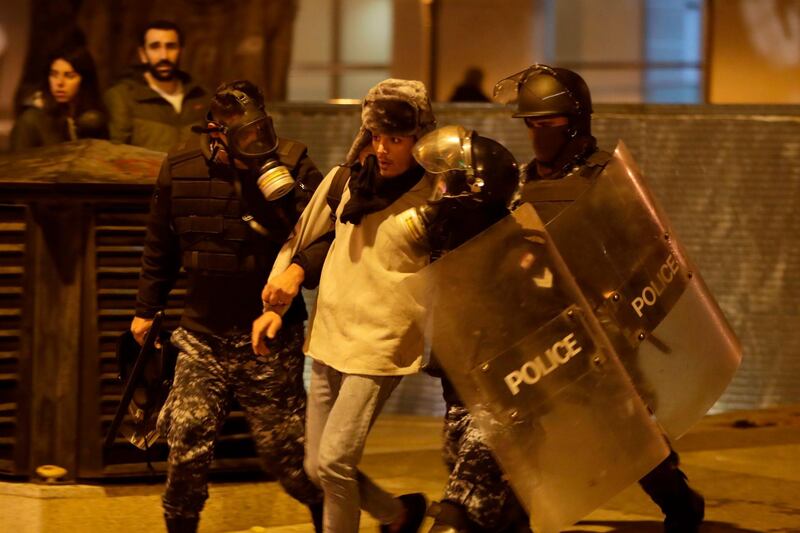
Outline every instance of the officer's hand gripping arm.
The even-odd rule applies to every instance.
[[[293,262],[284,272],[271,278],[265,286],[261,296],[264,304],[274,307],[279,307],[288,306],[298,293],[305,277],[305,270],[299,265]]]
[[[333,230],[333,223],[331,217],[331,210],[327,202],[327,197],[332,179],[338,167],[336,167],[326,177],[316,190],[308,204],[298,220],[291,236],[282,247],[273,266],[269,279],[262,292],[262,299],[267,307],[274,292],[270,287],[272,279],[282,274],[293,265],[301,267],[303,271],[303,279],[306,275],[304,266],[294,261],[298,254],[319,245],[318,241]],[[327,251],[326,247],[325,254],[320,254],[318,260],[323,261]],[[327,247],[329,243],[322,243]]]

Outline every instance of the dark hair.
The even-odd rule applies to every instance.
[[[105,111],[100,94],[95,64],[90,53],[86,48],[81,46],[58,51],[49,57],[43,79],[42,91],[45,110],[54,115],[66,114],[65,108],[57,103],[51,93],[49,81],[50,71],[54,62],[59,59],[66,61],[82,77],[75,102],[75,118],[88,110]]]
[[[182,30],[176,23],[165,20],[158,20],[149,23],[140,31],[139,40],[141,46],[144,46],[147,32],[152,29],[163,30],[171,30],[176,32],[179,45],[183,46],[184,40],[184,36]]]
[[[247,80],[238,80],[221,84],[216,90],[215,94],[211,100],[209,108],[212,116],[219,118],[243,113],[244,111],[240,102],[229,92],[234,90],[239,91],[247,95],[257,107],[264,110],[264,98],[260,89],[253,83]]]

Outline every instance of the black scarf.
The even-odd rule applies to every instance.
[[[351,223],[358,225],[365,215],[385,209],[410,190],[418,183],[424,174],[424,169],[416,163],[405,172],[395,177],[385,178],[380,175],[376,156],[370,154],[364,164],[357,163],[353,165],[348,187],[350,192],[350,198],[343,208],[340,219],[344,223]]]

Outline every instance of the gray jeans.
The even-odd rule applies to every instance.
[[[380,488],[357,468],[362,456],[368,433],[384,404],[402,378],[398,376],[371,376],[342,373],[314,359],[312,366],[307,412],[305,471],[313,481],[323,488],[324,496],[324,531],[334,533],[355,533],[359,530],[360,512],[362,508],[381,523],[388,524],[399,517],[403,509],[402,504],[389,493]]]

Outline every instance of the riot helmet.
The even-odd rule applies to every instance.
[[[581,76],[575,72],[567,69],[539,64],[535,64],[527,69],[502,80],[495,85],[493,99],[499,103],[516,105],[515,118],[539,117],[557,115],[566,115],[573,119],[575,128],[582,121],[587,121],[593,110],[590,92],[587,85]]]
[[[537,162],[556,170],[572,165],[576,160],[583,157],[597,145],[591,135],[591,115],[593,111],[590,92],[586,83],[580,75],[568,69],[536,64],[495,84],[493,95],[494,101],[515,106],[513,117],[524,119],[530,131]]]
[[[510,204],[518,186],[519,170],[515,158],[503,145],[492,139],[481,136],[476,132],[459,126],[445,126],[426,135],[418,141],[413,150],[413,156],[426,171],[437,176],[437,181],[432,201],[436,202],[445,199],[470,198],[476,201],[506,206]]]
[[[426,243],[435,248],[451,248],[480,232],[507,214],[519,187],[519,167],[513,155],[500,143],[461,126],[446,126],[427,134],[418,141],[413,150],[413,156],[424,169],[436,178],[434,189],[427,206],[410,209],[400,214],[401,221],[413,240]]]

